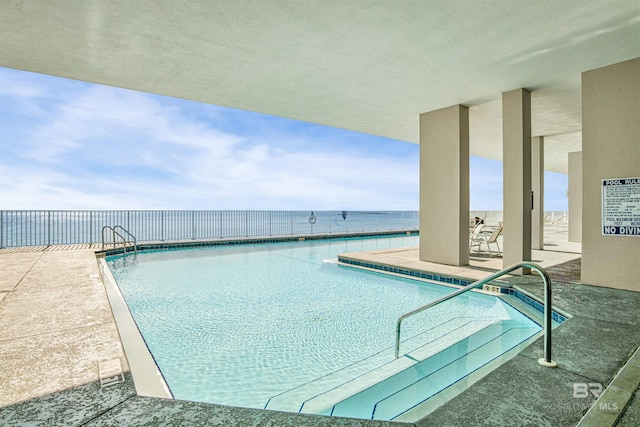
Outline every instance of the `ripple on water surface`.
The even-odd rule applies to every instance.
[[[344,252],[382,249],[417,245],[417,236],[387,238],[313,241],[145,252],[125,257],[110,257],[108,261],[139,328],[149,348],[176,398],[232,405],[262,408],[270,397],[346,366],[394,345],[395,323],[399,315],[450,292],[450,288],[346,268],[323,261]],[[403,336],[408,337],[455,316],[506,319],[511,315],[497,298],[468,294],[437,307],[426,316],[416,316],[403,324]]]

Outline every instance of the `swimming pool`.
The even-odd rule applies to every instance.
[[[393,361],[395,322],[399,315],[451,292],[450,287],[359,270],[325,261],[336,257],[338,253],[418,245],[417,236],[396,237],[253,244],[142,252],[134,255],[108,257],[107,261],[144,339],[175,398],[238,406],[353,416],[370,417],[349,411],[350,406],[362,407],[358,399],[377,383],[401,374],[408,368],[425,371],[417,362],[434,358],[455,360],[480,347],[489,339],[505,340],[501,347],[510,348],[515,341],[503,337],[517,330],[519,342],[537,333],[540,327],[504,302],[489,295],[467,293],[406,321],[403,327],[402,353],[409,356]]]

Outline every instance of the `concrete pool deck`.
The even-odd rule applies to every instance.
[[[95,257],[95,249],[45,250],[32,252],[2,251],[0,256],[0,425],[261,425],[350,425],[399,425],[396,423],[302,415],[138,396],[130,375]],[[541,264],[547,263],[554,282],[554,306],[571,314],[572,318],[553,331],[553,358],[560,366],[556,369],[543,368],[536,362],[543,352],[541,338],[508,362],[415,425],[530,425],[575,426],[594,401],[595,397],[573,397],[573,383],[609,384],[640,344],[640,293],[578,284],[579,254],[563,252],[541,251]],[[609,390],[625,396],[631,403],[615,408],[613,403],[594,409],[601,415],[619,416],[617,425],[630,426],[640,424],[640,401],[636,392],[640,381],[640,366],[633,359],[622,386],[616,385]],[[123,382],[100,389],[98,362],[119,359],[126,375]],[[535,295],[542,296],[542,288],[533,277],[513,277],[508,280]],[[480,266],[474,269],[483,273],[501,267],[501,259],[478,256]],[[394,251],[394,263],[417,262],[410,250]]]

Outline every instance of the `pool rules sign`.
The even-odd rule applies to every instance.
[[[607,235],[630,236],[640,237],[640,178],[626,178],[622,179],[606,179],[602,180],[602,234]]]

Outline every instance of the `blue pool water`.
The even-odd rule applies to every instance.
[[[299,403],[324,392],[320,389],[314,390],[315,379],[348,374],[349,367],[367,364],[383,364],[392,359],[396,320],[401,314],[453,291],[450,287],[368,272],[325,262],[341,253],[418,245],[417,236],[292,242],[143,252],[133,255],[109,257],[107,261],[137,324],[175,398],[247,407],[298,410]],[[467,293],[403,322],[403,353],[418,347],[412,340],[434,341],[439,337],[427,337],[425,331],[454,338],[462,328],[476,327],[478,331],[489,325],[538,331],[539,326],[496,297],[474,293]],[[327,403],[318,402],[322,408],[315,413],[327,413]]]

